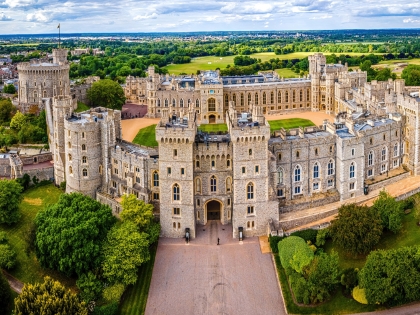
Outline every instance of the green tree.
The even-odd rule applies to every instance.
[[[96,301],[100,296],[102,292],[103,286],[102,282],[97,278],[95,274],[90,271],[88,273],[84,274],[82,274],[76,282],[76,284],[80,291],[80,295],[83,300],[88,303],[91,301]]]
[[[52,280],[50,277],[45,277],[43,283],[27,284],[23,287],[22,292],[15,300],[15,304],[14,315],[46,314],[77,315],[87,315],[88,311],[85,303],[80,301],[76,294],[72,293],[57,281]]]
[[[352,254],[363,254],[369,252],[379,241],[382,234],[382,222],[379,213],[372,208],[369,208],[365,206],[359,206],[355,204],[346,204],[339,208],[337,219],[333,221],[329,229],[334,243]]]
[[[14,114],[16,110],[12,103],[9,99],[4,99],[0,100],[0,123],[9,122]]]
[[[15,223],[19,220],[20,216],[19,209],[19,205],[23,198],[21,194],[23,188],[17,181],[13,180],[0,180],[0,223],[5,223],[9,224]]]
[[[125,98],[124,91],[120,85],[116,82],[108,79],[104,79],[93,83],[91,88],[87,92],[87,96],[89,100],[91,105],[96,106],[101,106],[113,109],[121,109],[123,104],[125,103]]]
[[[410,64],[402,71],[401,78],[405,80],[405,84],[408,86],[416,86],[420,85],[420,66],[416,65]]]
[[[120,283],[116,283],[107,287],[103,290],[103,296],[105,300],[112,303],[115,302],[119,302],[120,299],[125,289],[125,287],[124,285]]]
[[[138,228],[143,229],[149,225],[153,218],[153,205],[147,204],[142,200],[137,199],[137,197],[133,194],[128,195],[124,195],[121,203],[123,210],[120,216],[121,216],[122,221],[129,222],[133,222]]]
[[[55,205],[50,205],[38,213],[35,219],[35,223],[37,227],[35,244],[37,256],[42,266],[60,271],[68,275],[76,274],[80,275],[89,271],[94,270],[100,267],[102,262],[101,247],[106,237],[108,231],[115,223],[116,219],[112,214],[112,210],[107,206],[79,193],[74,193],[70,194],[63,194]]]
[[[392,73],[390,68],[385,68],[380,70],[376,73],[375,80],[382,81],[386,81],[391,78],[391,79],[395,80],[397,77],[395,73]]]
[[[125,285],[134,284],[137,279],[137,271],[139,266],[150,259],[148,236],[146,233],[140,233],[135,224],[131,222],[123,222],[121,225],[113,227],[109,232],[103,250],[104,261],[102,267],[104,277],[108,279],[112,283],[121,283]]]
[[[279,255],[282,266],[287,270],[289,267],[299,273],[302,273],[303,268],[308,265],[312,260],[314,258],[314,254],[306,242],[302,238],[295,236],[289,236],[278,243]]]
[[[402,225],[402,217],[403,213],[401,207],[401,203],[398,202],[383,189],[379,194],[379,198],[374,201],[372,208],[376,210],[380,215],[382,222],[382,226],[387,229],[395,233],[401,229]]]
[[[1,271],[0,273],[0,310],[6,310],[12,302],[12,298],[11,289],[9,283]]]
[[[1,244],[0,245],[0,268],[6,269],[10,270],[11,268],[12,270],[16,263],[16,252],[11,248],[9,244],[5,243]]]
[[[3,89],[3,93],[11,94],[15,94],[16,93],[16,89],[14,85],[12,84],[7,84],[9,85],[5,85]]]
[[[10,127],[19,131],[27,122],[27,117],[18,110],[11,120]]]

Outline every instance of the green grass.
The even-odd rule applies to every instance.
[[[119,308],[119,315],[139,315],[144,314],[146,306],[151,280],[153,269],[157,248],[157,244],[151,247],[151,259],[145,264],[140,267],[138,273],[138,277],[137,282],[133,285],[128,287],[125,292],[122,298]]]
[[[81,112],[86,111],[90,109],[91,108],[82,102],[79,102],[78,100],[77,105],[77,109],[74,111],[78,113],[79,112]]]
[[[159,145],[158,144],[155,138],[155,134],[156,124],[155,124],[144,128],[140,129],[133,141],[133,143],[149,147],[156,147]]]
[[[296,73],[288,68],[282,68],[284,69],[279,69],[275,70],[278,74],[280,77],[287,78],[298,78],[299,76],[300,75]]]
[[[272,132],[278,130],[282,128],[287,129],[291,129],[301,127],[315,126],[315,124],[311,121],[306,119],[296,118],[292,118],[290,119],[276,120],[268,121],[268,122],[270,126],[270,131]]]
[[[207,132],[226,132],[228,131],[227,124],[221,123],[223,124],[203,124],[198,127],[199,132],[200,131]]]
[[[57,272],[41,268],[41,267],[33,251],[27,251],[26,241],[25,237],[30,230],[35,218],[36,214],[47,205],[56,203],[63,192],[52,184],[50,185],[32,188],[23,193],[24,198],[20,206],[21,217],[18,223],[10,226],[4,224],[0,225],[0,231],[6,231],[10,244],[17,253],[17,266],[12,270],[8,272],[16,278],[25,283],[43,282],[43,278],[48,275],[57,280],[67,287],[73,288],[75,285],[75,281]]]

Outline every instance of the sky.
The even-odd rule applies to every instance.
[[[55,33],[60,22],[62,33],[140,32],[222,31],[294,30],[361,29],[409,28],[420,28],[420,1],[409,2],[400,0],[356,0],[336,1],[332,0],[250,1],[217,1],[156,0],[152,1],[132,0],[115,1],[105,0],[74,0],[70,1],[48,0],[0,0],[0,34],[32,34]]]

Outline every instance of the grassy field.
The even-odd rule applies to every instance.
[[[279,69],[275,70],[279,75],[280,77],[287,78],[295,78],[299,77],[299,74],[297,74],[293,71],[287,68],[282,68],[284,69]]]
[[[158,146],[158,144],[155,138],[155,134],[156,124],[155,124],[144,128],[140,129],[133,141],[133,143],[149,147],[154,147]]]
[[[199,132],[200,131],[207,132],[224,132],[228,131],[227,124],[203,124],[198,127]]]
[[[151,260],[139,268],[137,282],[133,285],[128,287],[125,292],[122,298],[119,308],[119,315],[140,315],[144,314],[147,301],[150,284],[152,275],[155,258],[157,249],[157,244],[151,248]]]
[[[77,102],[77,109],[74,111],[78,113],[79,112],[81,112],[86,111],[90,109],[90,107],[82,102]]]
[[[272,132],[278,130],[282,128],[287,129],[291,129],[301,127],[315,126],[315,124],[311,121],[306,119],[298,118],[289,118],[291,119],[276,120],[268,121],[268,122],[270,126],[270,131]]]
[[[41,268],[33,251],[28,252],[26,244],[26,236],[31,229],[36,214],[47,205],[56,203],[61,195],[62,191],[51,184],[46,186],[31,188],[24,192],[24,198],[20,206],[21,217],[18,223],[10,226],[6,225],[0,225],[0,231],[5,231],[9,239],[9,243],[17,253],[17,266],[12,270],[9,273],[24,283],[42,282],[44,277],[48,275],[59,281],[67,287],[73,288],[75,285],[75,281],[57,272]]]

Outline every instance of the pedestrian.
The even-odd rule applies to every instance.
[[[217,245],[221,245],[219,244],[220,240],[219,237],[217,240]]]

